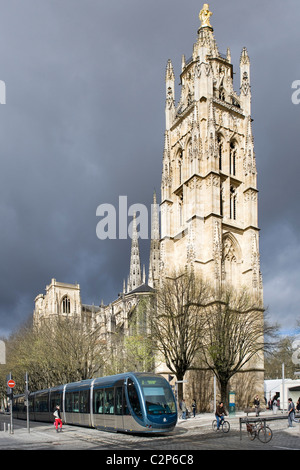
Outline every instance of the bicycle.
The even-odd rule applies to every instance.
[[[273,436],[273,433],[269,426],[266,426],[264,422],[260,421],[259,422],[251,423],[247,422],[246,424],[248,437],[253,441],[257,436],[259,440],[264,443],[269,443]]]
[[[219,422],[219,428],[218,428],[217,421],[218,420],[213,420],[212,425],[212,427],[215,432],[219,430],[217,429],[222,429],[222,430],[224,433],[228,433],[230,429],[230,425],[229,422],[223,419],[220,419]]]

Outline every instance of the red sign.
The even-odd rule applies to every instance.
[[[10,379],[7,383],[8,387],[12,388],[16,387],[14,386],[16,385],[14,380]]]

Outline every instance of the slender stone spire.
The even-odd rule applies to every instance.
[[[140,255],[138,237],[136,218],[136,214],[134,214],[132,224],[132,240],[131,249],[130,270],[128,284],[128,291],[134,290],[135,288],[139,287],[142,283],[141,270]]]
[[[150,250],[149,269],[148,282],[149,286],[155,288],[159,279],[160,254],[160,242],[159,219],[159,213],[158,206],[156,198],[156,192],[154,191],[152,208],[151,215],[151,239]]]

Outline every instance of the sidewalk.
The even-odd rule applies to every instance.
[[[206,432],[211,431],[212,429],[212,422],[216,419],[214,413],[197,413],[195,419],[192,415],[187,419],[183,419],[179,418],[177,424],[178,427],[183,428],[187,430],[196,430],[200,431],[201,429]],[[259,418],[264,418],[268,421],[265,423],[273,429],[288,429],[288,421],[287,412],[278,411],[276,415],[274,414],[272,410],[265,410],[259,413]],[[247,414],[243,411],[236,411],[235,414],[230,414],[225,418],[230,424],[231,429],[239,431],[240,429],[240,418],[247,419]],[[255,418],[255,412],[248,413],[248,418],[251,419]],[[295,429],[299,430],[299,423],[297,426],[295,422]],[[242,430],[245,430],[245,424],[242,424]],[[293,428],[289,430],[293,433]]]
[[[26,428],[26,422],[16,424],[13,435],[3,431],[1,426],[0,437],[0,450],[14,450],[18,449],[27,450],[76,450],[80,448],[82,450],[103,446],[103,449],[120,449],[134,448],[139,445],[143,438],[128,434],[108,433],[97,431],[92,428],[86,428],[67,425],[63,425],[63,433],[56,433],[54,426],[49,423],[41,423],[32,426],[29,433]],[[174,438],[179,439],[175,442],[180,443],[180,436],[184,437],[183,442],[187,442],[186,438],[192,442],[194,436],[205,435],[213,435],[212,423],[215,418],[214,413],[198,413],[195,418],[191,417],[185,420],[179,419],[175,430],[166,437],[171,442]],[[272,412],[268,410],[260,413],[260,417],[268,419],[267,423],[273,431],[279,431],[279,435],[280,439],[284,438],[283,443],[289,444],[289,439],[296,439],[300,446],[300,424],[295,424],[294,428],[288,428],[287,414],[277,413],[279,414],[274,416]],[[236,412],[235,415],[230,415],[226,417],[230,424],[230,428],[236,437],[240,430],[240,418],[247,418],[245,412]],[[247,439],[244,440],[244,436],[247,435],[245,423],[242,426],[243,442],[247,443]],[[255,413],[250,413],[248,418],[255,418]]]

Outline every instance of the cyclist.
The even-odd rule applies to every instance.
[[[217,430],[219,430],[220,423],[221,424],[224,420],[224,416],[228,414],[226,413],[223,402],[219,402],[218,406],[217,404],[215,415],[217,420]]]

